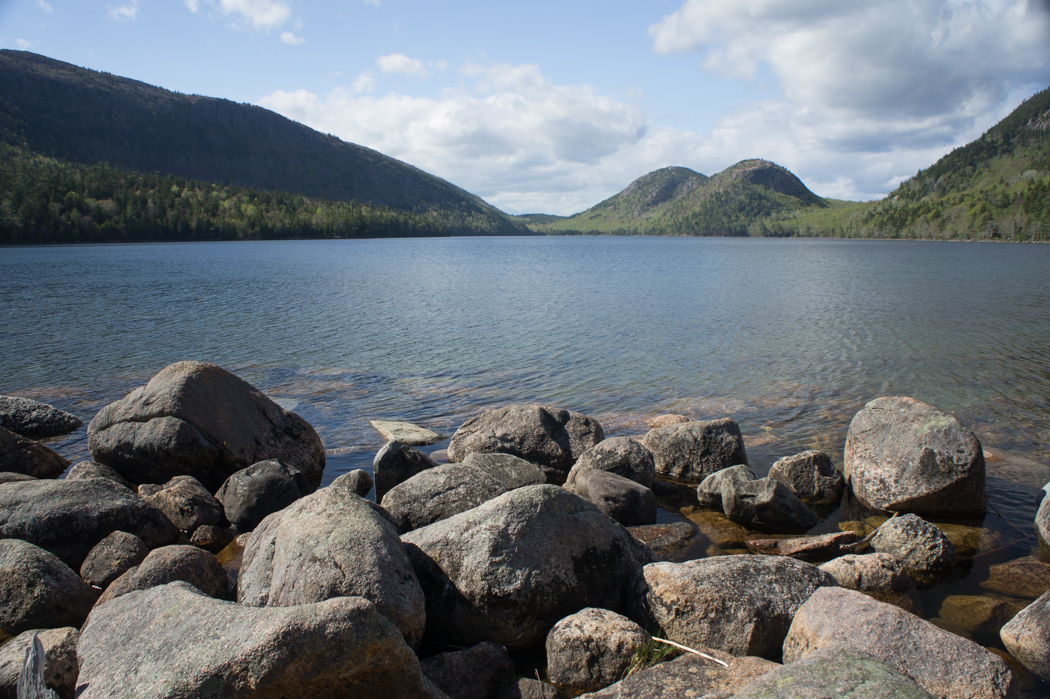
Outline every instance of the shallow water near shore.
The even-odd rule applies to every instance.
[[[367,424],[373,418],[407,419],[450,436],[458,425],[481,410],[514,402],[543,402],[596,416],[609,436],[644,434],[646,418],[677,412],[702,420],[730,415],[742,426],[752,467],[762,475],[777,458],[811,448],[825,449],[840,466],[847,426],[862,404],[880,395],[910,395],[950,412],[977,434],[988,452],[990,513],[957,536],[978,542],[951,580],[916,595],[922,616],[936,619],[952,595],[994,596],[979,587],[990,565],[1038,552],[1031,528],[1040,487],[1050,479],[1050,246],[872,241],[657,238],[455,238],[418,240],[303,241],[0,249],[0,392],[44,400],[89,420],[104,404],[121,397],[171,362],[187,358],[215,362],[233,371],[314,424],[329,451],[324,483],[353,468],[369,468],[382,439]],[[88,457],[84,428],[50,444],[70,460]],[[844,515],[837,509],[813,533],[838,530]],[[998,638],[984,629],[974,639],[993,646]],[[668,506],[660,514],[664,522],[683,516]]]

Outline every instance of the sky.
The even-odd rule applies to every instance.
[[[414,0],[0,0],[0,48],[25,50],[173,90],[260,105],[319,130],[380,151],[451,181],[509,213],[575,214],[622,190],[638,177],[664,166],[685,166],[710,176],[746,158],[765,158],[790,169],[819,196],[853,200],[876,200],[947,152],[976,138],[1031,95],[1050,85],[1050,3],[1045,0],[540,0],[521,2]]]

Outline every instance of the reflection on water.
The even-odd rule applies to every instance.
[[[325,483],[353,468],[368,467],[382,442],[367,422],[376,418],[406,419],[447,434],[480,410],[515,402],[542,402],[596,415],[609,435],[643,434],[646,420],[668,412],[703,419],[732,416],[745,434],[750,461],[761,476],[777,458],[812,448],[824,449],[839,465],[849,420],[864,403],[880,395],[910,395],[956,415],[987,447],[991,511],[976,527],[974,555],[958,569],[958,579],[917,595],[925,617],[957,619],[971,602],[948,597],[976,595],[990,565],[1032,553],[1031,524],[1039,487],[1050,479],[1050,273],[1050,246],[857,241],[642,238],[457,238],[449,239],[231,243],[2,249],[0,258],[0,391],[47,401],[87,419],[173,361],[196,358],[221,364],[294,409],[316,427],[329,452]],[[84,429],[51,445],[70,459],[88,456]],[[838,530],[843,514],[837,511],[820,525],[819,532]]]

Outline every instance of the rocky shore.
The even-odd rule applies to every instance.
[[[428,455],[416,448],[442,439],[435,432],[387,420],[375,424],[388,440],[375,457],[372,473],[353,470],[321,489],[326,450],[310,424],[215,364],[181,361],[94,416],[87,429],[92,460],[73,465],[38,440],[79,428],[78,418],[36,401],[0,396],[0,697],[150,698],[449,697],[460,699],[538,697],[915,697],[986,698],[1038,696],[1050,689],[1050,572],[1041,552],[994,566],[980,586],[996,597],[947,599],[932,622],[916,614],[914,590],[941,586],[980,545],[938,520],[982,516],[987,507],[985,455],[977,438],[950,415],[909,397],[878,397],[857,412],[847,434],[841,469],[821,450],[783,455],[762,479],[749,462],[740,428],[730,416],[706,421],[663,415],[644,436],[606,438],[600,423],[584,414],[548,406],[509,405],[466,420],[443,451]],[[983,647],[944,617],[953,604],[1000,638],[1003,649]],[[1050,500],[1044,500],[1031,527],[1044,547],[1050,534]],[[839,532],[811,532],[838,507],[849,508]],[[687,514],[658,524],[658,505]]]

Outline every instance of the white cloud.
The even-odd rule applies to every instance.
[[[394,53],[378,57],[375,64],[381,72],[389,74],[403,74],[425,79],[435,71],[441,71],[447,69],[447,61],[429,61],[424,64],[422,60],[409,57],[399,53]]]
[[[707,147],[739,159],[745,149],[783,164],[826,185],[824,195],[866,198],[880,195],[954,146],[975,138],[1031,92],[1045,86],[1050,65],[1050,22],[1042,5],[1022,0],[887,0],[859,3],[836,0],[686,0],[678,11],[649,28],[656,53],[699,53],[702,69],[731,80],[753,80],[764,66],[776,77],[783,94],[781,100],[750,105],[724,118],[712,134]]]
[[[184,0],[184,6],[191,12],[196,14],[199,10],[199,0]]]
[[[605,97],[589,86],[555,85],[546,80],[536,66],[468,66],[464,72],[473,82],[473,90],[448,90],[437,99],[394,94],[379,97],[359,94],[362,90],[339,88],[322,97],[305,90],[271,93],[259,103],[317,129],[406,161],[449,180],[505,209],[517,212],[532,210],[571,213],[586,208],[645,172],[668,163],[645,157],[644,148],[633,156],[626,154],[646,139],[648,124],[641,108]],[[659,159],[672,157],[674,152],[660,152]]]
[[[285,23],[291,15],[291,10],[287,2],[283,0],[219,0],[219,6],[223,13],[227,15],[236,14],[259,30],[268,30],[279,26]]]
[[[139,0],[131,0],[131,2],[118,6],[108,6],[107,11],[109,19],[115,21],[135,21],[139,8]]]
[[[53,11],[51,5],[45,0],[35,0],[38,7],[48,13],[52,13]]]
[[[19,50],[26,51],[30,49],[34,46],[36,42],[18,38],[15,41],[15,45]]]
[[[280,36],[280,40],[286,44],[295,45],[306,43],[306,40],[303,38],[298,36],[291,32],[283,32]]]
[[[366,72],[358,75],[353,83],[351,88],[354,93],[364,93],[371,92],[375,89],[376,82],[375,78],[370,74]]]

